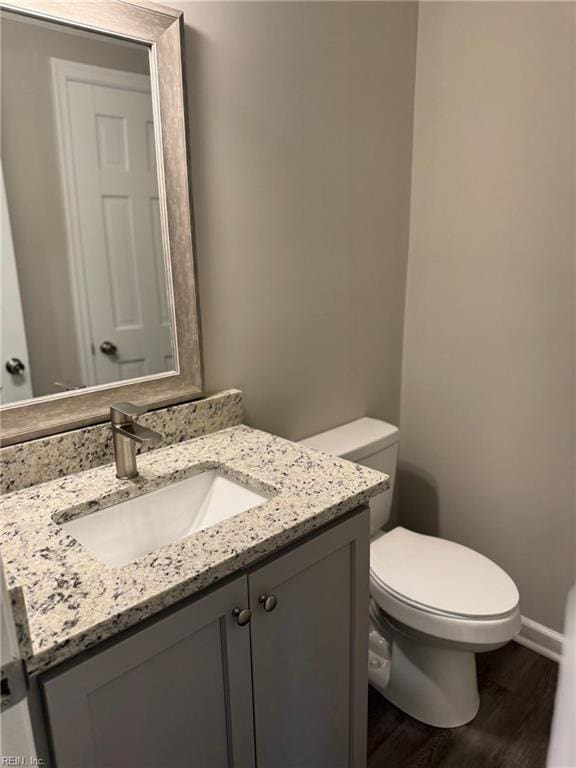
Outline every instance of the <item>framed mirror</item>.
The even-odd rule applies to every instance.
[[[2,229],[0,442],[8,444],[105,420],[112,401],[125,400],[154,407],[191,399],[202,394],[202,363],[188,166],[181,12],[146,2],[119,0],[0,0],[1,65],[0,202]]]

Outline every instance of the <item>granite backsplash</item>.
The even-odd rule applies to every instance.
[[[110,463],[114,460],[111,428],[109,422],[0,448],[0,494],[6,494],[55,479]],[[202,399],[152,411],[139,418],[140,423],[162,434],[162,440],[158,447],[164,447],[241,424],[243,416],[242,391],[230,389]]]

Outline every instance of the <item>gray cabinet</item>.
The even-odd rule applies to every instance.
[[[340,768],[364,765],[366,758],[366,740],[369,544],[368,521],[365,516],[355,516],[256,570],[249,577],[250,602],[253,612],[251,627],[256,752],[258,768]]]
[[[232,615],[233,608],[247,605],[247,582],[243,576],[156,623],[62,671],[56,670],[42,680],[55,766],[62,768],[218,768],[225,766],[246,767],[254,765],[254,751],[249,633],[246,627],[240,627]]]
[[[163,618],[104,649],[47,673],[41,679],[55,768],[251,768],[341,768],[365,765],[366,743],[368,580],[368,512],[364,510]],[[234,608],[251,608],[251,621],[240,626]]]

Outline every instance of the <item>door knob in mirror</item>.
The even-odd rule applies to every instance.
[[[25,365],[19,358],[13,357],[6,361],[5,367],[8,372],[13,375],[19,375],[23,373],[25,369]]]
[[[109,341],[103,341],[100,346],[100,350],[103,354],[108,355],[114,355],[118,352],[117,347],[113,342]]]

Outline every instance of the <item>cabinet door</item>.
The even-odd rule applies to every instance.
[[[253,613],[251,630],[257,764],[263,768],[341,768],[365,765],[366,759],[369,569],[369,512],[365,510],[249,574],[250,603]],[[271,596],[266,605],[261,596]]]
[[[65,671],[45,675],[42,680],[56,768],[216,768],[254,766],[254,756],[249,625],[239,626],[231,611],[236,607],[245,608],[248,602],[247,579],[243,576],[91,657],[72,665]]]

